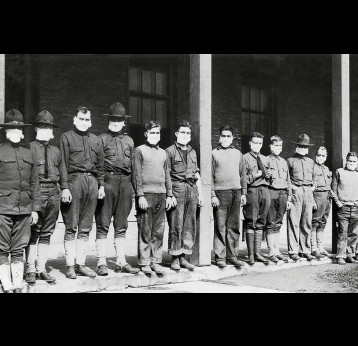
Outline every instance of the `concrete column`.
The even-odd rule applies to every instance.
[[[350,69],[349,54],[332,54],[332,104],[333,150],[332,156],[333,172],[338,168],[343,167],[346,155],[350,150]],[[332,245],[332,251],[336,253],[336,207],[334,204],[333,209],[333,216]]]
[[[5,106],[5,54],[0,54],[0,124],[3,124],[4,122]]]
[[[199,210],[197,235],[191,262],[200,266],[210,265],[211,261],[212,239],[213,229],[211,201],[211,153],[212,149],[211,142],[211,91],[212,61],[211,54],[190,54],[190,120],[193,125],[193,140],[192,145],[197,151],[202,182],[202,190],[204,203],[203,207]]]

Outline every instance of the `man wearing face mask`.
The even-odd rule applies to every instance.
[[[141,271],[148,275],[154,272],[158,274],[164,274],[164,269],[159,265],[162,261],[162,248],[165,223],[165,211],[176,205],[175,197],[173,197],[172,186],[167,161],[167,156],[165,151],[159,147],[160,135],[161,128],[159,122],[153,121],[149,121],[145,126],[145,131],[146,143],[134,149],[133,171],[132,180],[136,198],[136,206],[138,226],[138,260]]]
[[[270,205],[270,194],[268,190],[269,182],[271,175],[270,169],[268,169],[266,157],[260,154],[263,143],[264,136],[257,132],[253,132],[249,143],[251,150],[243,156],[245,167],[245,172],[247,184],[247,204],[243,207],[243,213],[245,218],[246,228],[246,237],[248,252],[248,262],[251,266],[255,261],[262,262],[266,265],[271,262],[260,253],[261,248],[263,231],[267,221],[267,216]]]
[[[126,112],[124,107],[121,103],[117,102],[110,106],[108,117],[108,132],[99,136],[103,143],[104,155],[105,190],[106,198],[98,202],[96,213],[96,224],[97,228],[96,239],[96,243],[98,262],[97,274],[101,276],[109,275],[106,260],[106,250],[107,236],[113,215],[114,237],[114,244],[116,252],[116,263],[115,272],[125,272],[133,274],[137,274],[139,270],[130,266],[126,261],[125,256],[125,237],[128,226],[128,217],[132,207],[132,199],[134,192],[131,181],[132,161],[134,149],[134,141],[123,130],[126,123],[126,119],[130,117]]]
[[[56,223],[59,213],[61,196],[58,182],[60,178],[59,168],[61,160],[61,154],[58,148],[49,144],[50,140],[54,138],[53,133],[53,127],[60,127],[53,123],[53,116],[47,110],[43,110],[38,114],[34,123],[36,134],[36,140],[30,143],[31,148],[36,158],[36,163],[38,171],[40,189],[42,198],[41,203],[41,209],[39,212],[39,220],[37,224],[32,226],[30,242],[26,250],[27,271],[25,280],[30,284],[36,283],[36,278],[47,281],[49,283],[55,283],[56,279],[48,274],[45,267],[47,262],[50,239],[55,229]],[[34,264],[37,259],[37,265]]]
[[[105,196],[104,185],[103,156],[102,140],[88,131],[92,125],[91,120],[91,112],[85,107],[77,107],[76,114],[73,118],[74,129],[61,135],[60,140],[61,159],[60,174],[60,178],[62,193],[62,199],[61,210],[65,226],[66,227],[64,241],[67,268],[66,277],[70,279],[76,279],[76,274],[87,276],[94,278],[97,274],[92,270],[85,266],[87,247],[89,236],[91,230],[98,199],[102,200]]]
[[[221,268],[226,267],[226,260],[239,268],[245,264],[238,259],[240,232],[240,217],[241,205],[246,205],[247,184],[242,153],[232,145],[234,129],[229,125],[222,125],[219,130],[220,137],[219,144],[212,152],[212,190],[211,203],[213,207],[214,221],[214,250],[217,267]]]
[[[11,109],[5,115],[5,123],[0,125],[5,129],[6,135],[6,142],[0,144],[0,279],[4,291],[10,293],[21,293],[23,280],[24,268],[23,257],[25,249],[30,239],[31,231],[31,225],[36,224],[38,220],[38,213],[41,209],[41,197],[38,186],[38,175],[36,167],[36,159],[29,146],[20,142],[23,138],[23,127],[32,125],[23,123],[23,116],[17,109]]]
[[[278,135],[270,137],[270,148],[271,154],[267,158],[268,167],[271,173],[270,185],[269,186],[270,200],[270,205],[267,218],[266,231],[266,239],[269,252],[269,258],[272,262],[277,263],[281,260],[287,262],[288,258],[280,253],[279,248],[279,239],[283,218],[286,212],[291,207],[292,191],[290,177],[286,160],[280,157],[283,141]]]
[[[317,186],[314,192],[314,208],[312,216],[311,246],[311,254],[318,259],[325,256],[332,257],[323,247],[323,237],[325,228],[331,207],[331,193],[332,173],[327,166],[324,165],[327,158],[327,149],[322,146],[317,149],[314,169],[317,181]]]
[[[288,245],[290,258],[296,261],[300,259],[299,254],[309,261],[315,258],[311,253],[312,212],[314,204],[313,192],[317,186],[316,175],[314,168],[314,161],[306,156],[308,153],[308,148],[315,144],[311,144],[309,136],[305,134],[298,135],[297,142],[293,142],[296,146],[296,151],[295,155],[287,160],[289,169],[292,187],[292,204],[288,216]]]
[[[197,163],[197,158],[195,150],[188,144],[191,140],[191,125],[187,120],[182,120],[177,123],[175,135],[177,139],[175,143],[166,149],[168,160],[168,166],[173,186],[173,193],[177,203],[176,207],[167,212],[167,216],[169,227],[168,248],[168,252],[172,257],[171,269],[178,271],[183,267],[191,271],[195,269],[195,266],[186,260],[185,255],[191,255],[196,233],[196,209],[202,205],[201,180]]]
[[[358,170],[357,172],[358,158],[356,152],[349,152],[346,157],[346,164],[345,168],[340,168],[335,171],[332,184],[332,197],[338,208],[337,215],[338,219],[337,244],[337,263],[343,265],[347,263],[358,263],[354,258],[358,237]]]

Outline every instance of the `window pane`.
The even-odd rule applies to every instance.
[[[250,120],[249,113],[245,112],[242,112],[242,134],[247,135],[251,134],[250,133],[250,131],[249,120]]]
[[[149,98],[143,98],[142,101],[142,124],[144,124],[149,121],[151,120],[155,120],[155,116],[154,112],[155,106],[155,101]]]
[[[249,109],[250,104],[249,103],[249,87],[243,85],[241,93],[242,92],[241,98],[242,102],[242,108]]]
[[[260,111],[264,112],[268,112],[269,111],[268,106],[268,94],[267,90],[260,90]]]
[[[153,73],[154,75],[153,71],[143,70],[142,71],[142,92],[150,93],[154,93],[153,86],[154,86]]]
[[[260,132],[260,127],[259,129],[260,121],[260,115],[258,114],[252,114],[251,112],[250,117],[250,130],[249,134],[251,134],[253,132]]]
[[[167,111],[166,113],[167,105],[167,101],[163,101],[159,100],[161,101],[156,101],[156,120],[160,122],[162,126],[162,127],[166,127],[166,123]]]
[[[129,86],[130,90],[136,91],[140,91],[140,80],[138,80],[138,74],[139,70],[136,68],[131,67],[129,71]]]
[[[264,136],[268,137],[269,135],[269,115],[261,114],[260,125],[261,132]]]
[[[259,98],[259,89],[250,88],[250,110],[254,110],[259,111],[260,107]]]
[[[166,74],[158,72],[156,72],[156,94],[161,95],[166,95]]]
[[[140,124],[141,105],[141,99],[138,97],[130,97],[129,108],[129,114],[131,117],[129,121],[133,124]]]

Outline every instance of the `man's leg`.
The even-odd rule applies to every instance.
[[[255,263],[254,256],[255,232],[254,230],[259,208],[257,194],[257,188],[248,188],[247,193],[247,204],[243,208],[243,212],[245,220],[246,228],[246,238],[248,253],[248,262],[251,266]]]
[[[347,257],[353,258],[355,255],[355,251],[357,243],[358,237],[358,207],[354,205],[351,209],[351,216],[349,222],[348,230],[347,235]]]
[[[279,190],[269,189],[270,197],[270,205],[267,216],[266,231],[266,239],[267,245],[269,252],[269,258],[274,262],[278,262],[278,259],[275,258],[276,253],[275,250],[275,243],[276,219],[276,215],[278,211],[279,207]]]
[[[309,254],[311,254],[311,245],[310,247],[311,240],[312,220],[313,198],[313,193],[310,187],[304,186],[304,198],[302,206],[302,214],[300,226],[300,233],[299,239],[300,252],[310,261],[313,257]]]
[[[325,205],[323,217],[322,217],[320,225],[317,228],[317,244],[319,252],[324,255],[330,255],[324,248],[323,244],[324,232],[327,222],[331,208],[331,201],[329,196],[329,192],[328,191],[327,196],[327,197],[325,201]]]
[[[341,258],[345,259],[346,258],[347,248],[347,236],[349,223],[350,213],[350,208],[346,206],[342,206],[344,207],[339,208],[337,212],[338,225],[337,234],[337,252],[336,257],[337,259]]]
[[[12,292],[13,285],[12,283],[10,265],[9,260],[9,256],[11,245],[11,232],[13,225],[13,216],[0,215],[0,279],[4,292]]]
[[[287,206],[288,196],[287,191],[283,190],[280,190],[278,200],[278,209],[276,215],[275,225],[274,240],[275,256],[279,259],[284,261],[288,261],[287,257],[281,254],[279,248],[279,243],[280,233],[283,221],[284,216],[287,210]]]

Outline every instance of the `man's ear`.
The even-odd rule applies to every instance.
[[[146,132],[144,132],[144,136],[147,138],[148,137],[148,133]]]
[[[175,132],[175,136],[178,137],[179,132]]]

